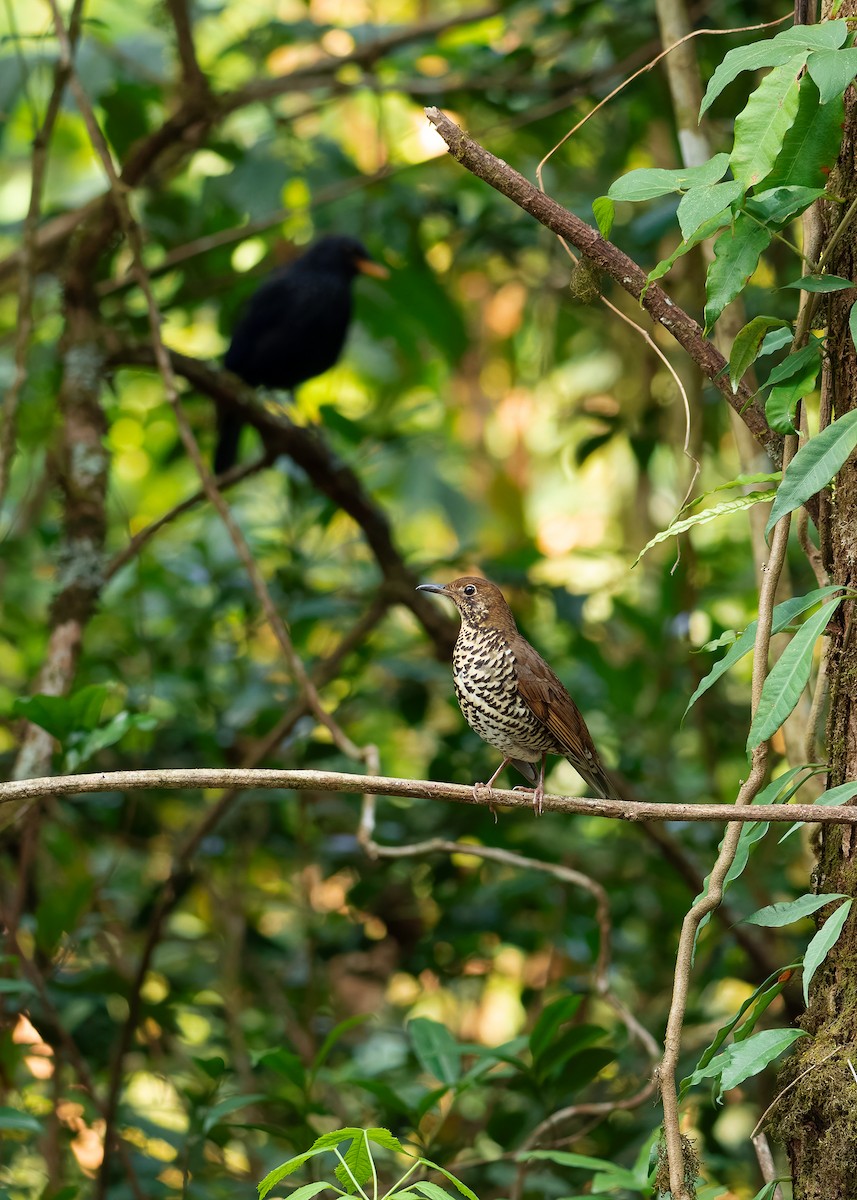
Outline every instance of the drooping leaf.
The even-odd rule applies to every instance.
[[[805,1031],[798,1029],[772,1029],[762,1031],[743,1041],[729,1045],[703,1068],[695,1070],[690,1078],[692,1084],[698,1083],[707,1078],[719,1079],[716,1099],[721,1100],[724,1093],[738,1086],[747,1079],[757,1075],[801,1037],[808,1036]]]
[[[805,366],[802,372],[796,374],[786,382],[774,386],[769,393],[765,406],[765,412],[769,425],[776,431],[784,434],[794,432],[794,419],[798,402],[814,390],[821,365],[821,359],[816,352],[815,361],[810,360]]]
[[[745,188],[738,180],[727,181],[695,187],[685,193],[678,205],[677,215],[683,238],[688,239],[703,225],[732,205],[743,196]]]
[[[778,318],[762,315],[754,318],[742,327],[734,339],[729,356],[729,370],[733,393],[737,392],[742,377],[755,360],[766,337],[771,330],[788,326],[788,322]]]
[[[813,802],[816,805],[827,807],[846,803],[857,794],[857,782],[851,782],[828,789],[816,798]],[[781,843],[791,836],[806,824],[805,822],[794,822],[778,841]]]
[[[801,186],[809,188],[824,188],[830,170],[836,162],[842,135],[842,123],[845,115],[842,98],[835,99],[826,105],[820,105],[818,90],[810,77],[806,74],[801,81],[798,111],[793,123],[784,138],[781,151],[772,170],[765,181],[768,190],[784,186]]]
[[[801,186],[777,186],[755,194],[747,199],[744,206],[746,212],[769,225],[782,226],[804,211],[816,200],[825,195],[825,189]]]
[[[832,274],[822,274],[820,275],[808,275],[783,285],[783,288],[798,289],[813,293],[829,293],[848,290],[857,286],[850,280]]]
[[[745,655],[753,650],[754,646],[758,621],[754,620],[747,627],[725,655],[699,684],[691,697],[685,710],[685,715],[700,696],[706,691],[728,670]],[[838,585],[828,585],[823,588],[814,590],[802,596],[792,598],[777,605],[774,610],[772,625],[772,635],[780,632],[791,624],[794,619],[826,598],[841,590]]]
[[[750,277],[756,269],[761,254],[771,242],[771,232],[743,213],[738,213],[731,230],[724,231],[714,244],[714,257],[708,268],[706,282],[705,331],[709,333],[725,307],[741,293]]]
[[[809,678],[815,644],[837,609],[842,597],[834,597],[800,627],[766,678],[758,706],[753,718],[747,740],[748,753],[776,732],[794,709]]]
[[[680,257],[687,253],[701,242],[713,236],[730,224],[732,220],[731,210],[726,209],[721,213],[717,214],[698,228],[690,238],[682,240],[676,249],[666,258],[662,260],[649,272],[647,279],[649,283],[655,282],[666,274]]]
[[[477,1196],[467,1185],[451,1172],[447,1169],[424,1157],[420,1157],[419,1162],[437,1171],[453,1184],[457,1191],[468,1200],[478,1200]]]
[[[809,988],[814,975],[840,937],[854,901],[850,897],[827,919],[822,927],[813,937],[804,956],[803,995],[805,1005],[809,1006]]]
[[[857,48],[844,48],[835,50],[819,50],[810,54],[806,66],[809,74],[819,91],[821,105],[825,105],[830,101],[842,95],[857,75]]]
[[[755,186],[769,175],[782,149],[785,136],[793,123],[798,111],[800,82],[799,75],[806,59],[806,53],[802,51],[793,57],[770,71],[751,95],[744,110],[736,117],[734,124],[734,145],[730,160],[733,175],[747,188]]]
[[[771,490],[760,492],[752,492],[734,499],[723,502],[697,514],[674,521],[669,527],[655,535],[642,549],[632,564],[632,569],[652,547],[682,533],[695,526],[709,522],[721,516],[744,510],[759,503],[772,501],[777,492]]]
[[[768,927],[781,927],[810,916],[820,908],[836,899],[847,898],[841,893],[829,893],[831,894],[804,895],[792,901],[779,902],[763,907],[744,919],[745,923]]]
[[[700,119],[723,90],[740,74],[745,71],[757,71],[764,68],[777,67],[796,60],[795,46],[778,42],[776,38],[766,42],[758,42],[730,50],[713,73],[706,90],[700,110]],[[801,58],[800,65],[805,61],[806,55]]]
[[[849,313],[849,331],[853,342],[856,348],[857,346],[857,302],[852,306]]]
[[[805,369],[808,364],[817,363],[822,352],[823,344],[821,340],[812,335],[808,344],[800,349],[790,354],[771,371],[765,382],[765,386],[772,386],[784,382]]]
[[[615,214],[615,205],[609,196],[601,196],[592,201],[592,210],[600,233],[603,238],[608,239],[612,230]]]
[[[765,533],[766,537],[781,517],[797,508],[830,483],[847,460],[857,444],[857,408],[837,419],[803,445],[785,471],[767,522]]]

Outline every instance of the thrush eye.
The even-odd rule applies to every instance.
[[[475,585],[466,585],[463,590],[465,595],[473,595],[476,593],[476,589]]]

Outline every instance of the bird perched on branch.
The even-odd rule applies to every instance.
[[[563,755],[599,798],[623,799],[602,764],[581,713],[554,671],[517,630],[514,617],[499,588],[484,578],[466,575],[445,585],[421,584],[417,590],[439,594],[453,601],[461,616],[461,627],[453,653],[454,686],[463,715],[473,730],[485,741],[504,755],[503,762],[485,786],[490,788],[506,765],[514,765],[534,786],[533,803],[537,816],[542,813],[546,755]]]
[[[386,279],[389,271],[373,259],[360,241],[346,236],[326,236],[312,245],[302,257],[267,278],[253,295],[236,326],[224,361],[226,367],[249,385],[288,390],[330,369],[341,355],[352,313],[352,283],[358,272]],[[222,409],[218,411],[218,440],[213,467],[219,475],[236,462],[240,433],[244,423],[240,415]]]

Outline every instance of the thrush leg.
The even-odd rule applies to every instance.
[[[546,752],[542,753],[538,782],[533,794],[533,803],[535,814],[538,816],[542,815],[543,809],[544,787],[546,756]]]
[[[486,784],[479,783],[473,784],[473,794],[475,799],[480,800],[480,793],[482,789],[490,789],[493,785],[498,777],[505,768],[512,760],[506,756]],[[495,823],[497,823],[497,813],[493,806],[489,804],[489,809],[494,817]]]

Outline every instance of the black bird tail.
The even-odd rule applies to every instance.
[[[213,464],[215,474],[219,475],[230,469],[237,461],[240,436],[244,425],[243,419],[236,413],[218,408],[217,419],[218,438],[216,446]]]

